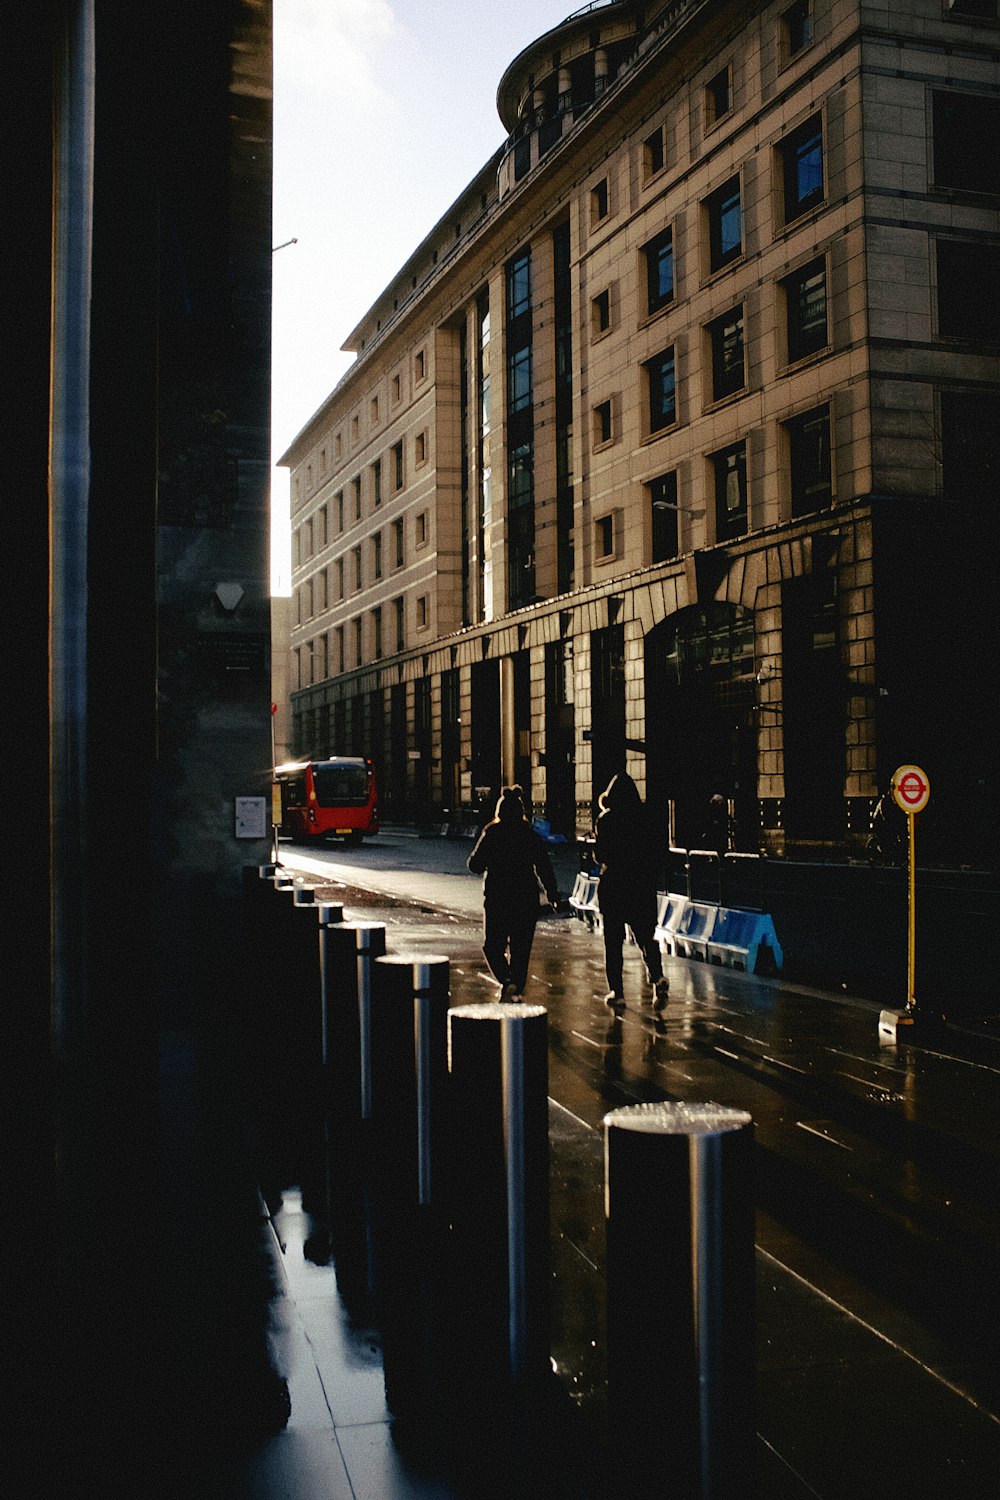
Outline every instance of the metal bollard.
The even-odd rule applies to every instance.
[[[752,1117],[741,1110],[709,1104],[661,1103],[622,1107],[605,1116],[605,1201],[607,1245],[608,1449],[616,1496],[635,1497],[675,1494],[689,1500],[745,1500],[754,1493],[755,1403],[755,1302],[753,1135]]]
[[[307,1257],[324,1264],[329,1258],[332,1244],[330,1227],[333,1201],[331,1173],[331,1134],[329,1078],[330,988],[327,982],[328,965],[324,961],[324,934],[327,928],[343,923],[343,907],[341,903],[315,900],[313,906],[318,918],[318,948],[320,981],[319,1004],[319,1045],[320,1067],[318,1107],[321,1129],[321,1154],[320,1171],[322,1182],[321,1200],[316,1211],[318,1221],[304,1247]]]
[[[267,864],[245,870],[247,1029],[251,1056],[256,1060],[253,1089],[259,1185],[270,1207],[280,1202],[282,1189],[300,1181],[303,1165],[302,1148],[308,1134],[307,1122],[316,1092],[315,1071],[318,1066],[310,1050],[309,997],[317,988],[303,961],[304,918],[299,915],[304,900],[314,894],[280,865]],[[314,952],[312,970],[317,970]]]
[[[328,1125],[329,1239],[336,1265],[337,1283],[345,1295],[370,1293],[373,1279],[369,1205],[371,1086],[371,1018],[374,962],[385,952],[386,930],[384,923],[326,921],[321,907],[319,931],[322,1017],[325,1024],[326,1063],[322,1107]]]
[[[457,1148],[452,1168],[452,1227],[455,1304],[462,1312],[454,1331],[454,1360],[460,1391],[488,1409],[501,1407],[549,1374],[549,1209],[547,1063],[547,1011],[541,1006],[490,1003],[458,1007],[449,1012],[449,1058],[453,1128]]]
[[[381,1332],[386,1401],[395,1416],[418,1414],[425,1423],[443,1415],[439,1319],[445,1200],[444,1154],[447,1146],[447,1021],[449,997],[449,960],[444,956],[403,954],[380,957],[376,962],[372,1033],[372,1088],[374,1279]]]

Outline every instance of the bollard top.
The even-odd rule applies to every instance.
[[[343,903],[328,901],[319,901],[315,903],[320,925],[340,925],[343,921]]]
[[[447,964],[451,961],[447,956],[436,954],[394,953],[382,956],[377,960],[380,964],[406,966]]]
[[[523,1003],[511,1004],[496,1002],[482,1002],[450,1008],[448,1013],[449,1023],[452,1018],[509,1022],[547,1016],[547,1008],[540,1005],[531,1005]]]
[[[721,1134],[742,1129],[752,1124],[752,1116],[747,1112],[733,1107],[708,1103],[660,1102],[623,1106],[605,1114],[603,1124],[608,1128],[617,1128],[652,1134],[696,1136]]]
[[[315,888],[302,885],[296,885],[294,892],[293,900],[296,905],[311,905],[315,904]]]

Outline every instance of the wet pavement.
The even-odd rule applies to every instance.
[[[750,1111],[756,1139],[757,1495],[761,1497],[996,1496],[1000,1491],[1000,1371],[997,1358],[1000,1187],[996,1125],[1000,1095],[1000,1045],[951,1026],[889,1044],[880,1039],[876,1004],[667,956],[671,1000],[662,1018],[643,1005],[642,963],[634,946],[626,949],[626,1012],[617,1018],[605,1008],[601,939],[575,917],[559,914],[538,922],[526,998],[548,1008],[551,1183],[552,1358],[565,1408],[553,1406],[550,1460],[559,1452],[560,1480],[522,1481],[518,1495],[604,1500],[605,1397],[603,1115],[618,1105],[660,1100],[719,1103]],[[291,1184],[266,1231],[283,1291],[275,1302],[274,1351],[292,1401],[288,1427],[234,1467],[227,1483],[233,1496],[393,1500],[491,1494],[486,1473],[456,1471],[392,1421],[385,1404],[378,1330],[363,1308],[345,1306],[333,1265],[314,1264],[306,1253],[312,1222]],[[449,955],[452,1005],[495,998],[479,947],[480,883],[463,870],[470,842],[418,838],[391,829],[370,845],[305,851],[282,844],[282,863],[344,904],[346,917],[386,923],[388,951]],[[570,890],[577,856],[569,849],[553,851],[562,890]]]

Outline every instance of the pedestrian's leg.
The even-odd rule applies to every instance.
[[[669,982],[663,974],[661,951],[655,937],[656,910],[653,901],[642,901],[631,911],[629,924],[642,955],[648,979],[653,991],[652,1003],[655,1009],[662,1010],[665,1006],[669,989]]]
[[[509,984],[511,976],[507,953],[508,932],[506,914],[487,907],[484,912],[484,935],[483,952],[491,972],[499,984],[504,985]]]
[[[605,965],[609,994],[607,998],[616,997],[623,1000],[623,947],[625,935],[625,925],[624,918],[620,911],[615,909],[602,909],[602,925],[605,956]]]
[[[510,939],[510,978],[516,995],[522,996],[527,982],[529,963],[537,917],[537,906],[529,908],[525,911],[511,916]]]

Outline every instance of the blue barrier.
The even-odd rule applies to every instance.
[[[675,952],[682,956],[708,960],[708,945],[720,907],[711,903],[698,901],[686,901],[674,934]]]
[[[533,829],[548,843],[554,845],[563,845],[568,842],[567,837],[561,833],[552,833],[550,820],[536,816],[533,821]]]
[[[725,907],[703,901],[693,901],[676,892],[659,892],[657,923],[654,935],[662,951],[674,955],[691,958],[755,973],[766,951],[775,972],[781,971],[783,955],[771,914],[750,909]]]
[[[783,955],[770,914],[741,909],[719,908],[708,945],[708,960],[718,965],[742,969],[749,973],[756,972],[760,949],[765,948],[771,953],[775,971],[781,971]]]
[[[675,934],[687,902],[686,896],[670,892],[659,892],[657,899],[657,921],[654,936],[662,951],[673,955],[676,951]]]
[[[569,898],[569,904],[576,914],[593,929],[599,929],[601,924],[600,910],[597,901],[597,893],[599,878],[596,874],[589,874],[580,871],[575,877],[574,888]]]

